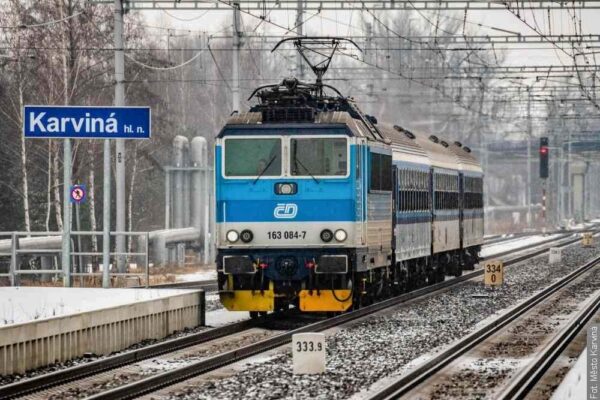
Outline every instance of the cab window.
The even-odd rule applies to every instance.
[[[225,176],[230,177],[238,176],[242,177],[253,176],[281,176],[282,165],[281,148],[281,138],[227,138],[225,142],[224,168]]]
[[[348,164],[347,159],[347,139],[343,138],[292,138],[290,149],[290,168],[292,176],[343,176],[347,175]]]

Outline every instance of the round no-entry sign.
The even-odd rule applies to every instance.
[[[87,193],[85,185],[73,185],[70,190],[70,199],[72,203],[79,204],[85,202]]]

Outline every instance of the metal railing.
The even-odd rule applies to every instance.
[[[73,276],[86,277],[103,276],[104,271],[94,272],[86,270],[87,264],[83,262],[83,257],[102,257],[101,245],[98,251],[85,251],[81,248],[77,248],[77,251],[71,251],[69,258],[73,259],[71,266],[67,271],[59,268],[51,270],[43,267],[48,263],[41,262],[42,269],[21,269],[21,258],[26,256],[55,258],[63,254],[61,243],[63,232],[30,232],[17,231],[13,232],[0,232],[0,258],[10,257],[8,273],[0,273],[0,277],[8,277],[12,286],[18,286],[20,275],[55,275],[64,277],[70,283]],[[138,238],[138,251],[124,252],[110,252],[110,257],[115,260],[111,265],[116,265],[116,257],[135,257],[143,262],[144,268],[144,273],[118,272],[108,271],[108,277],[123,277],[136,276],[145,278],[145,286],[149,287],[149,232],[110,232],[110,237],[126,236],[124,237]],[[70,236],[72,243],[74,238],[98,236],[102,238],[103,232],[99,231],[72,231]],[[74,262],[77,258],[78,263]]]

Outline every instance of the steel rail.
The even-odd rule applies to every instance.
[[[247,320],[144,347],[88,363],[23,380],[4,386],[0,386],[0,399],[12,398],[36,392],[65,383],[90,376],[146,359],[240,332],[249,328],[259,326],[265,319]],[[455,278],[410,292],[332,319],[337,324],[341,323],[339,318],[352,314],[352,317],[347,317],[349,321],[394,305],[441,290],[483,274],[482,268]],[[567,239],[563,236],[532,244],[523,247],[492,255],[487,259],[498,257],[511,253],[522,253],[530,249],[538,248],[531,252],[525,253],[505,262],[507,266],[542,254],[548,251],[549,247],[540,247],[552,242],[560,242],[555,245],[561,248],[577,242],[579,238]]]
[[[452,362],[465,354],[474,347],[502,329],[515,320],[569,284],[574,280],[600,263],[600,257],[596,257],[577,269],[515,307],[508,312],[476,331],[470,334],[435,357],[402,376],[378,392],[370,396],[367,400],[397,399],[428,380]]]
[[[217,286],[217,282],[216,278],[211,280],[200,280],[196,281],[176,282],[165,283],[150,285],[149,288],[156,289],[174,289],[178,288],[183,289],[203,289],[207,292],[212,291],[216,291],[218,287]],[[144,288],[144,286],[139,286],[140,288]]]
[[[483,269],[479,269],[456,278],[451,279],[404,294],[337,316],[292,330],[240,348],[236,349],[168,371],[100,393],[88,397],[89,400],[112,399],[116,398],[125,399],[134,398],[211,371],[238,361],[270,350],[290,342],[294,334],[306,332],[318,332],[335,327],[417,298],[423,297],[456,285],[460,283],[477,277],[483,274]],[[503,263],[507,266],[535,257],[548,251],[550,247],[544,247],[508,260]],[[577,242],[579,238],[562,241],[558,246],[562,247]],[[523,248],[517,251],[522,252]],[[534,246],[539,247],[539,243]]]
[[[537,357],[513,379],[499,397],[502,399],[524,399],[531,390],[535,387],[537,383],[552,366],[556,359],[564,352],[567,347],[581,331],[587,323],[600,309],[600,295],[598,295],[591,301],[570,320],[567,326],[562,329],[556,337],[539,352]]]
[[[129,364],[160,355],[244,331],[258,325],[265,320],[258,320],[246,320],[235,323],[162,342],[87,363],[27,379],[0,387],[0,399],[7,399],[21,396],[56,386],[65,383],[97,374]]]

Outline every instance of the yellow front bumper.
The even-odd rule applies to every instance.
[[[275,296],[273,290],[266,290],[261,293],[261,291],[241,290],[237,290],[235,291],[219,293],[221,302],[227,310],[232,311],[274,311],[274,302]]]
[[[335,297],[332,290],[320,290],[318,293],[317,290],[301,290],[299,293],[299,306],[301,311],[308,312],[312,311],[317,312],[342,312],[348,310],[352,304],[351,290],[345,289],[341,289],[339,290],[335,290]]]

